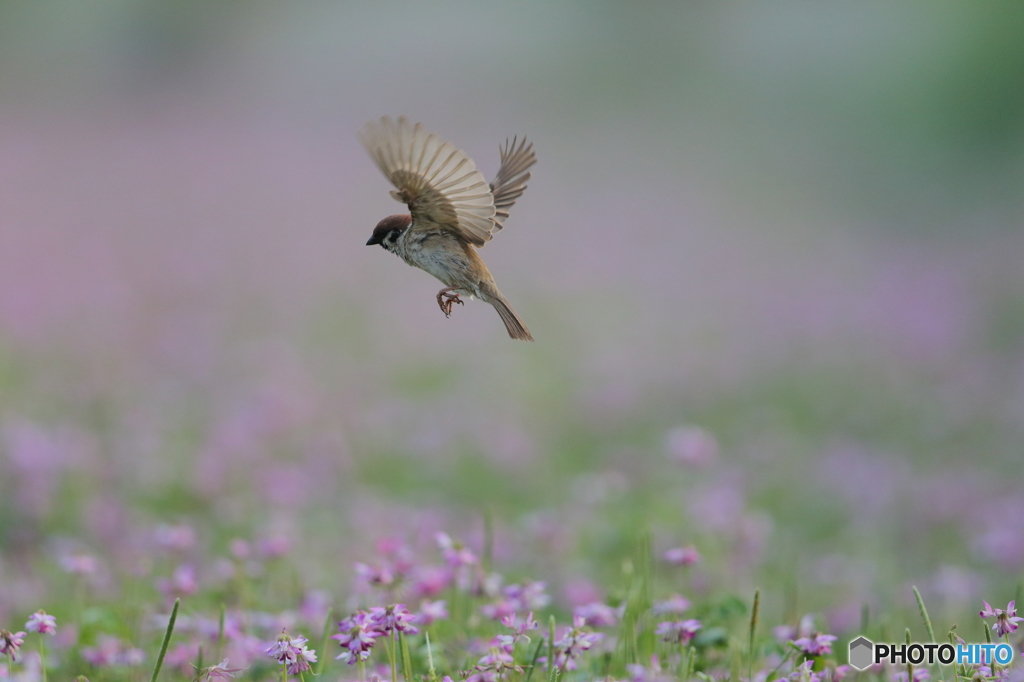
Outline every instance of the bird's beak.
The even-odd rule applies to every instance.
[[[373,234],[370,238],[366,243],[367,246],[380,244],[382,240],[381,236],[377,234]]]

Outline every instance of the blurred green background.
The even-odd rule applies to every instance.
[[[1024,268],[1024,6],[997,2],[524,3],[7,1],[0,4],[0,348],[0,614],[32,609],[48,583],[28,567],[51,564],[70,548],[87,548],[116,570],[142,563],[156,523],[191,523],[213,556],[234,536],[290,539],[307,582],[340,590],[358,554],[383,534],[423,537],[443,528],[479,544],[484,513],[494,513],[499,564],[547,579],[557,595],[578,577],[611,584],[639,534],[651,531],[656,551],[695,542],[707,559],[692,590],[768,588],[766,609],[826,609],[836,631],[855,629],[862,604],[906,603],[913,582],[937,609],[958,613],[1012,598],[1024,569]],[[354,135],[365,120],[403,113],[466,150],[490,177],[506,136],[527,134],[540,157],[529,189],[483,257],[539,341],[531,345],[510,342],[493,310],[472,302],[446,320],[433,303],[437,282],[364,243],[376,221],[399,208]]]

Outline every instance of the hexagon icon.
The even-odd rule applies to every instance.
[[[849,665],[858,671],[862,671],[869,667],[873,662],[873,643],[865,637],[861,636],[849,642]]]

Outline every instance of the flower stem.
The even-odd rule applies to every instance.
[[[333,609],[329,607],[323,629],[321,651],[326,654],[328,647],[333,614]],[[315,675],[318,676],[323,673],[324,668],[326,664],[327,656],[322,654],[319,660],[319,664]]]
[[[388,648],[388,653],[391,671],[391,682],[397,682],[397,650],[396,652],[397,642],[396,631],[392,631],[390,646]]]
[[[42,682],[47,682],[47,677],[45,659],[45,635],[40,637],[39,647],[40,649],[40,663],[42,678]]]
[[[403,676],[406,682],[413,682],[413,677],[411,657],[409,650],[408,643],[405,639],[404,635],[401,631],[397,631],[398,642],[401,651],[403,670]]]
[[[557,679],[558,670],[555,664],[555,638],[556,624],[554,615],[551,615],[549,619],[548,654],[548,667],[549,673],[548,678],[548,682],[553,682]]]
[[[223,601],[220,606],[220,610],[218,626],[217,644],[215,660],[220,660],[223,653],[225,627],[226,607]]]

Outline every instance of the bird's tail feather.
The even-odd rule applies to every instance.
[[[505,325],[509,335],[513,339],[529,341],[534,340],[531,334],[519,316],[507,301],[499,295],[490,301],[500,316]]]

